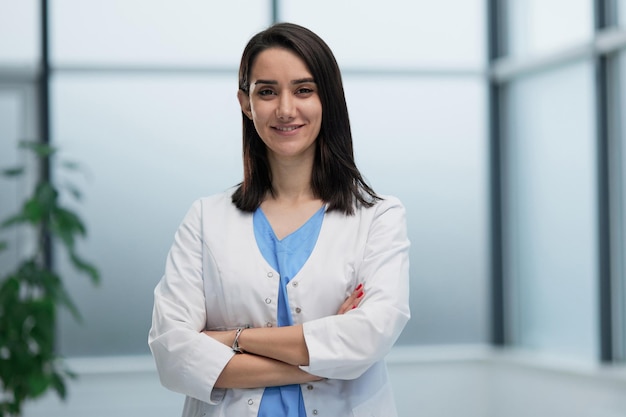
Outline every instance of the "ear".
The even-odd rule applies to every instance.
[[[252,119],[252,115],[249,95],[242,91],[243,90],[238,90],[237,97],[241,107],[242,112],[250,119]]]

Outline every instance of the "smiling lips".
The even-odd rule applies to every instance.
[[[276,126],[273,128],[281,132],[290,132],[295,130],[302,126],[303,125],[299,125],[295,126]]]

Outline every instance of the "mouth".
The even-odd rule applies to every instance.
[[[285,132],[285,133],[294,131],[299,128],[303,126],[304,125],[291,125],[289,126],[273,126],[273,130],[274,129],[280,132]]]

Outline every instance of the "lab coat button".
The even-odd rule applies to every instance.
[[[270,304],[271,303],[271,299],[270,298],[266,298],[265,300],[266,304]]]
[[[301,313],[301,308],[299,307],[298,306],[295,310],[296,313]]]
[[[248,403],[249,405],[253,405],[254,403],[255,402],[251,399],[248,399]]]
[[[273,327],[273,324],[271,322],[267,322],[266,325],[266,327]]]
[[[309,384],[307,387],[307,391],[308,389],[309,391],[314,389],[314,387],[313,386]]]
[[[293,287],[297,287],[298,286],[298,282],[296,281],[295,280],[292,284]]]
[[[274,277],[273,276],[273,271],[272,273],[271,271],[267,273],[267,277],[270,278]]]
[[[313,412],[314,415],[317,415],[318,414],[318,410],[314,409]]]

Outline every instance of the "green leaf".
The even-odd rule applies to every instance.
[[[82,236],[86,235],[86,229],[82,221],[79,216],[75,213],[67,209],[60,207],[56,207],[53,213],[53,217],[56,221],[59,226],[63,229],[74,234],[78,234]]]
[[[67,392],[65,382],[62,375],[56,372],[52,374],[51,383],[52,387],[57,393],[61,399],[65,400],[67,395]]]
[[[77,188],[74,184],[68,183],[63,184],[63,189],[67,191],[75,200],[80,201],[82,200],[82,193],[78,187]]]
[[[23,328],[24,339],[32,341],[28,344],[36,343],[40,350],[33,351],[33,353],[43,355],[44,357],[52,355],[54,351],[55,317],[55,308],[54,301],[50,298],[46,298],[31,301],[27,303],[28,315],[25,322],[31,325],[31,329]]]
[[[6,227],[12,225],[20,223],[30,223],[35,225],[46,221],[50,212],[56,205],[58,194],[55,188],[48,183],[40,183],[36,188],[33,195],[24,203],[19,213],[7,219],[2,223],[2,227]]]
[[[61,240],[66,247],[71,250],[74,246],[75,236],[86,236],[86,229],[81,219],[73,212],[60,207],[55,207],[55,208],[51,215],[50,231]]]
[[[44,285],[45,292],[58,303],[66,307],[73,317],[78,322],[82,322],[82,317],[77,307],[74,303],[69,294],[65,289],[59,277],[51,273],[49,278],[45,280]]]
[[[29,218],[27,217],[23,211],[10,217],[6,219],[1,223],[0,224],[0,228],[4,229],[17,224],[20,224],[29,222]]]
[[[63,370],[62,371],[64,375],[68,378],[72,379],[76,379],[78,378],[78,374],[74,372],[66,366],[63,366]],[[62,363],[61,365],[63,365]]]
[[[33,198],[41,205],[41,207],[48,213],[53,210],[53,208],[57,206],[58,192],[52,184],[48,182],[42,182],[37,185]]]
[[[42,276],[46,274],[47,270],[39,266],[35,259],[31,258],[23,261],[12,276],[20,282],[25,283],[33,287],[40,287],[43,280]]]
[[[81,166],[78,162],[74,161],[69,161],[65,160],[60,162],[60,166],[71,171],[82,171],[82,167]]]
[[[45,210],[41,203],[37,199],[33,198],[24,203],[21,215],[24,220],[32,224],[36,224],[42,222],[45,218]]]
[[[57,299],[59,303],[66,307],[76,322],[80,323],[84,322],[81,314],[77,307],[67,292],[63,288],[59,288],[59,291],[57,295]]]
[[[40,142],[34,141],[25,141],[20,141],[19,147],[23,149],[27,149],[32,151],[39,157],[47,157],[54,154],[58,150],[51,145]]]
[[[70,258],[72,263],[76,269],[86,274],[90,277],[93,284],[98,284],[100,280],[100,276],[99,272],[95,266],[79,257],[73,250],[70,254]]]
[[[40,373],[33,375],[29,376],[28,381],[29,397],[34,398],[38,397],[44,393],[49,387],[51,382],[51,378],[46,375],[42,373]]]
[[[0,282],[0,309],[6,308],[11,309],[16,300],[19,300],[19,291],[20,285],[18,279],[13,276],[11,276]]]
[[[24,167],[14,167],[12,168],[8,168],[4,169],[1,171],[1,175],[7,177],[15,177],[19,176],[23,174],[25,170]]]
[[[0,389],[5,395],[0,394],[0,417],[8,413],[12,416],[21,414],[23,404],[28,400],[44,394],[48,390],[54,390],[62,399],[67,396],[65,377],[74,377],[55,353],[56,325],[57,308],[67,308],[76,320],[80,320],[79,310],[64,287],[61,277],[42,263],[41,248],[37,252],[28,259],[22,260],[16,268],[4,277],[0,277],[0,350]],[[85,225],[76,213],[60,205],[60,195],[80,200],[83,194],[69,178],[66,183],[57,189],[54,184],[46,180],[39,181],[31,194],[22,205],[19,211],[0,223],[0,228],[29,223],[38,231],[52,236],[66,246],[72,266],[80,273],[88,275],[95,285],[101,278],[96,267],[79,256],[74,249],[76,239],[86,235]],[[40,164],[47,164],[58,150],[51,145],[33,141],[22,141],[20,147],[35,154]],[[82,171],[84,167],[75,162],[54,160],[56,165],[73,172]],[[0,170],[0,176],[13,177],[23,174],[25,170],[21,167],[7,167]],[[7,242],[0,240],[0,250],[6,250]]]

